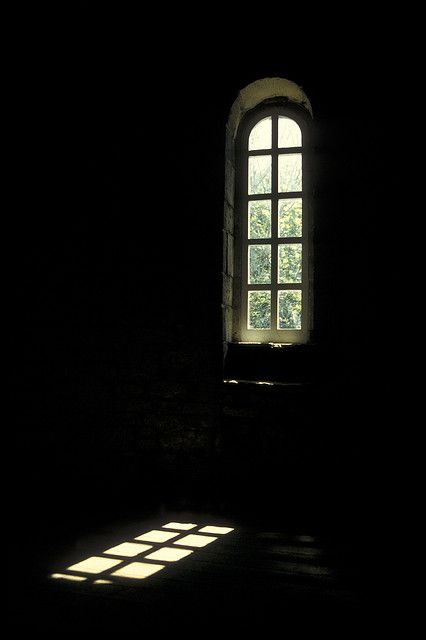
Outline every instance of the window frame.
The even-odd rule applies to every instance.
[[[304,108],[282,98],[266,100],[246,113],[240,123],[235,140],[235,158],[236,162],[235,183],[235,209],[234,286],[233,341],[290,344],[305,344],[310,340],[312,309],[312,249],[311,245],[312,229],[310,157],[310,116]],[[272,253],[277,256],[279,245],[302,243],[302,282],[298,284],[284,284],[277,281],[277,258],[272,258],[271,273],[271,284],[259,285],[248,285],[248,247],[252,244],[270,244]],[[273,327],[274,318],[277,327],[277,298],[279,290],[302,290],[302,306],[301,329],[280,329]],[[302,197],[302,238],[278,238],[278,200]],[[278,188],[278,158],[281,154],[302,153],[302,191],[279,193]],[[247,324],[248,302],[248,290],[271,290],[271,329],[248,329]],[[272,159],[271,194],[248,194],[248,157],[258,155],[271,155]],[[249,240],[248,235],[248,204],[249,200],[271,200],[271,238]],[[278,148],[278,116],[288,117],[295,121],[301,129],[302,147]],[[263,119],[272,116],[272,149],[248,151],[249,136],[254,126]]]

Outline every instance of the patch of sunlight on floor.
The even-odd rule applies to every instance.
[[[200,533],[221,534],[226,534],[233,531],[235,529],[227,527],[211,526],[206,526],[199,530]]]
[[[153,548],[152,545],[143,544],[139,543],[130,543],[126,542],[110,548],[101,553],[120,556],[132,557],[138,555],[143,552]]]
[[[164,547],[144,557],[147,559],[171,562],[177,561],[193,553],[193,551],[191,550],[176,549],[168,547]]]
[[[217,537],[208,536],[202,535],[190,534],[178,540],[172,544],[193,547],[198,547],[198,548],[206,546],[216,540],[217,540]]]
[[[138,540],[150,542],[166,542],[171,539],[179,535],[178,533],[175,533],[157,530],[152,530],[135,538],[135,540]]]
[[[143,579],[152,575],[165,568],[165,565],[157,565],[139,562],[134,562],[127,565],[118,570],[111,573],[112,576],[116,576],[137,579]]]
[[[197,548],[202,548],[219,539],[223,535],[235,530],[231,527],[197,524],[190,522],[178,522],[172,521],[162,525],[162,529],[153,529],[136,537],[131,541],[125,541],[115,545],[96,555],[89,557],[63,569],[67,573],[51,573],[50,578],[79,582],[88,581],[94,585],[117,584],[116,578],[126,578],[138,580],[146,578],[158,572],[167,567],[169,563],[173,563],[192,555]],[[74,571],[78,574],[94,574],[93,578],[82,575],[73,575]],[[197,532],[192,534],[187,532],[193,529]],[[140,558],[136,558],[141,554],[145,554]],[[215,535],[204,534],[218,534],[219,538]],[[104,574],[99,577],[95,574]]]
[[[189,530],[196,527],[198,525],[191,523],[190,523],[168,522],[170,523],[163,525],[163,528],[167,528],[179,530]]]
[[[79,581],[79,582],[88,580],[87,579],[87,578],[82,576],[68,575],[59,573],[55,573],[50,575],[50,577],[56,579],[63,579],[71,581]]]
[[[69,566],[66,570],[77,571],[84,573],[96,574],[100,573],[117,565],[122,563],[122,560],[93,556],[73,565]]]

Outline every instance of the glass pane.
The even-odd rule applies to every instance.
[[[289,237],[302,237],[302,198],[290,198],[288,199],[283,199],[279,200],[278,212],[279,236],[280,238]]]
[[[299,290],[278,291],[278,329],[301,329],[302,292]]]
[[[271,149],[272,133],[272,121],[270,116],[258,122],[253,128],[250,134],[249,139],[249,150]]]
[[[249,239],[263,238],[267,238],[271,237],[271,200],[260,200],[258,201],[251,201],[248,206],[249,210],[249,214],[248,235]]]
[[[280,116],[278,122],[278,146],[281,148],[298,147],[302,147],[302,139],[301,130],[299,126],[295,121],[291,119],[286,117]]]
[[[269,284],[271,281],[271,245],[249,245],[249,284]]]
[[[249,194],[254,194],[271,193],[271,155],[259,156],[249,157]]]
[[[248,291],[248,329],[270,329],[271,325],[271,291]]]
[[[279,189],[280,192],[287,192],[302,191],[302,154],[287,154],[278,156]]]
[[[278,252],[278,283],[300,283],[302,280],[302,244],[296,243],[298,244],[291,244],[279,245]]]

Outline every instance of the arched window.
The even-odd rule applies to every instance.
[[[224,296],[225,340],[237,342],[306,343],[309,339],[312,308],[311,281],[311,226],[308,141],[309,135],[310,106],[302,91],[293,83],[280,79],[272,79],[255,83],[259,95],[259,87],[272,82],[280,89],[281,95],[267,95],[251,108],[242,109],[240,100],[240,116],[231,141],[227,144],[229,165],[226,175]],[[288,86],[301,92],[306,101],[290,99]]]

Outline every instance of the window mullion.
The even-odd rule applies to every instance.
[[[242,323],[245,328],[247,327],[248,313],[248,255],[249,248],[248,237],[248,202],[250,197],[248,194],[248,170],[249,154],[244,153],[245,179],[242,185],[243,189],[242,204],[243,202],[242,212],[243,210],[241,229],[241,311],[240,309]]]
[[[277,297],[278,261],[278,245],[277,241],[278,237],[278,150],[278,115],[272,116],[272,149],[271,202],[271,328],[274,332],[277,328]]]

